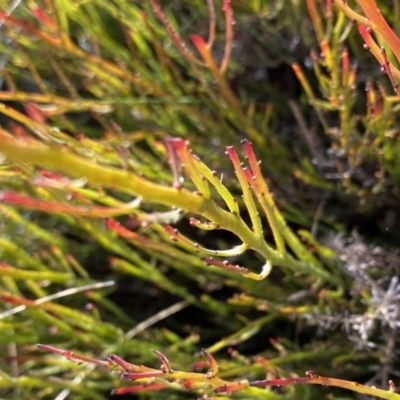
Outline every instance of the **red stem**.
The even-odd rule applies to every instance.
[[[400,40],[383,17],[381,12],[376,4],[375,0],[358,0],[358,2],[362,7],[364,12],[373,24],[373,29],[382,36],[383,39],[393,52],[400,64]]]

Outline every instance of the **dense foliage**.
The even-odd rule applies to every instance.
[[[24,2],[0,0],[0,71],[0,225],[0,397],[6,399],[106,399],[111,394],[143,399],[278,399],[351,398],[363,394],[397,400],[400,305],[400,257],[396,248],[399,235],[400,159],[399,121],[400,81],[400,7],[397,1],[343,0],[272,1],[268,0],[130,0],[49,0]]]

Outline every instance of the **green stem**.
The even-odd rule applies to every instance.
[[[29,163],[61,172],[77,178],[85,178],[89,184],[103,186],[113,189],[117,189],[135,196],[140,196],[145,202],[175,207],[204,217],[217,224],[220,228],[233,232],[251,249],[255,250],[273,265],[288,267],[295,271],[308,273],[312,272],[317,273],[319,277],[332,281],[333,277],[326,271],[322,269],[316,269],[304,262],[297,260],[287,253],[281,253],[268,246],[263,237],[257,237],[243,221],[235,215],[222,209],[214,201],[206,199],[202,196],[183,189],[163,186],[147,180],[131,172],[99,164],[84,158],[61,146],[44,144],[30,138],[23,140],[13,138],[0,128],[0,152],[4,153],[9,160],[18,163]]]

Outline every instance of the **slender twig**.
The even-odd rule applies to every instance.
[[[120,341],[131,339],[136,336],[141,332],[147,329],[151,326],[164,319],[176,313],[190,305],[187,301],[181,301],[176,303],[171,306],[164,309],[153,315],[149,318],[143,321],[127,332],[123,336]]]
[[[305,140],[308,147],[312,155],[317,161],[319,163],[324,163],[326,160],[321,150],[321,147],[319,139],[316,134],[315,129],[308,127],[304,117],[297,102],[295,100],[289,99],[288,104],[294,116],[299,127],[299,131]]]
[[[209,34],[208,38],[207,45],[210,49],[212,47],[215,39],[216,19],[216,15],[215,11],[214,2],[213,0],[207,0],[207,4],[209,17]]]
[[[53,294],[48,296],[43,297],[34,301],[33,304],[38,305],[58,299],[64,297],[70,296],[81,292],[100,289],[112,286],[116,283],[113,281],[105,281],[107,282],[102,282],[90,284],[84,286],[67,289]],[[0,314],[0,320],[23,311],[28,307],[25,305],[21,305],[10,310],[4,312]]]
[[[168,19],[163,11],[161,7],[156,0],[149,0],[155,13],[160,20],[163,24],[167,31],[170,37],[173,41],[181,53],[187,60],[196,65],[204,65],[192,52],[188,47],[177,31],[172,27]]]
[[[231,53],[232,47],[233,37],[234,33],[233,28],[234,23],[232,7],[231,8],[230,0],[223,0],[223,7],[225,14],[225,44],[224,53],[220,67],[220,74],[224,74],[228,65]]]

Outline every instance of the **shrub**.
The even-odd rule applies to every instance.
[[[396,208],[398,201],[397,129],[398,75],[397,14],[371,0],[358,0],[354,6],[343,1],[266,4],[222,1],[222,14],[213,2],[113,1],[75,2],[54,0],[21,5],[0,14],[4,31],[1,105],[0,150],[2,154],[0,205],[2,216],[0,294],[3,304],[0,316],[0,335],[3,347],[0,386],[4,398],[104,399],[112,389],[114,394],[137,393],[143,398],[184,398],[187,391],[203,398],[246,398],[343,397],[333,386],[386,399],[398,399],[395,389],[399,295],[397,251],[390,249],[397,237]],[[372,215],[378,222],[367,242],[354,230],[358,225],[350,220],[356,212],[364,222]],[[375,73],[376,58],[384,72]],[[375,57],[369,58],[362,41]],[[134,383],[121,384],[119,377]]]

